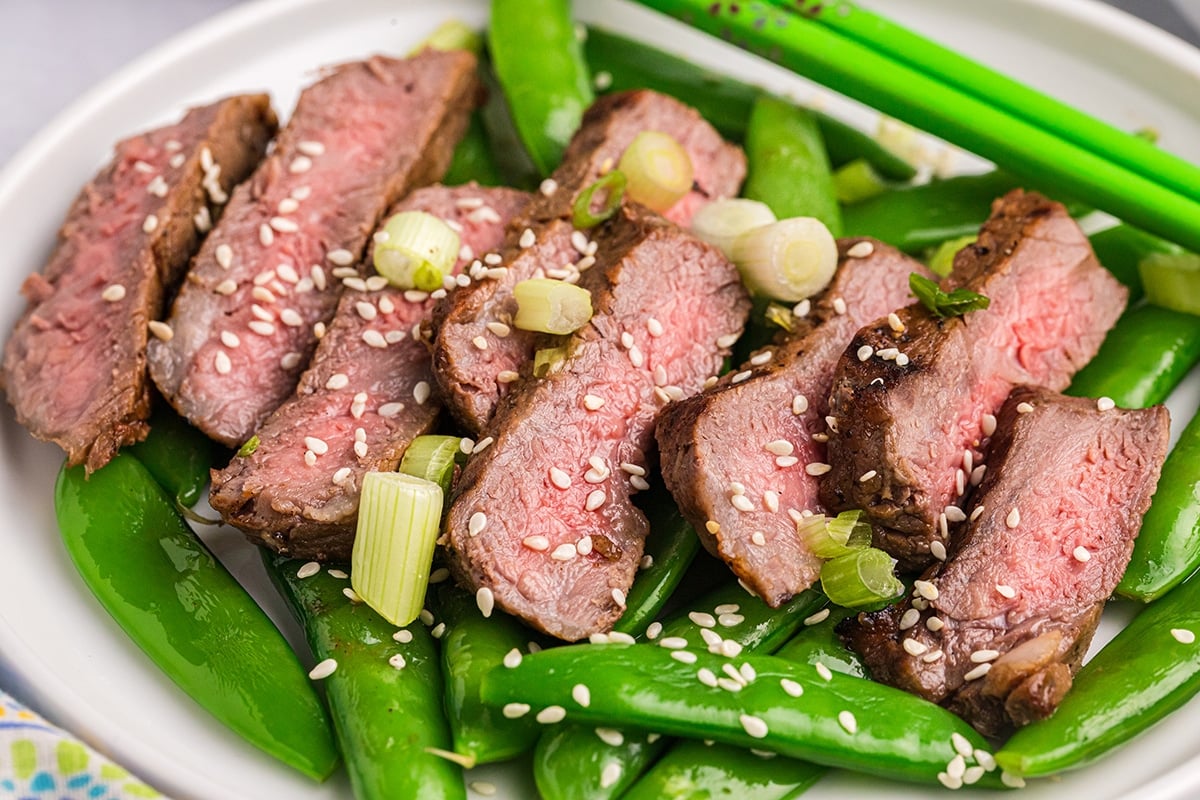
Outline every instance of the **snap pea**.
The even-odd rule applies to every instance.
[[[537,785],[545,800],[600,800],[619,796],[667,745],[666,740],[635,729],[621,729],[606,742],[590,726],[562,725],[544,733],[535,749],[534,772]],[[690,609],[700,609],[707,615],[720,606],[737,606],[741,620],[729,626],[717,625],[709,635],[730,640],[749,651],[770,652],[777,648],[801,626],[805,618],[826,601],[818,592],[804,592],[779,609],[772,609],[734,582],[721,587],[673,615],[664,625],[657,641],[683,637],[694,650],[706,648],[700,626],[689,617]]]
[[[480,111],[471,115],[468,128],[456,147],[449,167],[441,182],[447,185],[459,185],[474,181],[485,186],[499,186],[505,183],[495,162],[481,116]]]
[[[1182,582],[1200,566],[1200,413],[1191,419],[1164,463],[1156,492],[1142,522],[1129,565],[1117,589],[1118,594],[1145,602],[1156,601]]]
[[[835,628],[843,619],[858,614],[857,610],[831,605],[829,617],[816,624],[807,626],[780,648],[776,655],[790,662],[815,666],[820,663],[832,671],[860,678],[870,678],[865,665],[857,653],[845,646]]]
[[[540,180],[538,170],[522,143],[513,118],[490,60],[485,56],[480,59],[479,76],[485,90],[486,98],[478,113],[480,121],[485,133],[491,158],[502,180],[502,185],[528,190],[537,186]]]
[[[797,105],[763,94],[753,104],[747,128],[745,144],[748,167],[743,196],[766,203],[779,218],[805,216],[820,219],[836,237],[841,235],[842,220],[829,160],[821,134],[811,113]]]
[[[647,538],[645,556],[650,558],[649,565],[639,571],[631,588],[626,597],[626,610],[613,626],[613,630],[636,636],[640,636],[670,598],[700,549],[699,539],[691,526],[679,511],[676,503],[661,484],[649,493],[641,504],[647,515],[650,533]]]
[[[499,663],[514,649],[526,651],[531,632],[511,617],[500,613],[484,618],[475,600],[457,587],[445,584],[437,589],[436,617],[447,626],[441,638],[441,667],[445,690],[444,704],[449,723],[454,752],[464,756],[471,765],[505,760],[532,748],[542,729],[532,718],[509,719],[492,707],[482,704],[479,698],[479,688],[484,674]]]
[[[163,672],[204,709],[254,745],[315,780],[326,779],[339,760],[324,707],[288,643],[250,597],[181,519],[171,499],[137,459],[125,451],[87,478],[82,466],[61,470],[55,488],[55,511],[63,542],[83,581],[108,613]]]
[[[130,451],[154,477],[164,489],[186,508],[192,507],[201,497],[209,481],[210,469],[225,453],[224,449],[188,423],[165,404],[160,404],[151,417],[149,434],[146,439],[132,446]]]
[[[1138,265],[1141,260],[1151,254],[1178,254],[1185,251],[1177,245],[1128,225],[1120,224],[1093,234],[1089,238],[1097,258],[1129,291],[1129,302],[1131,306],[1144,295],[1144,291]]]
[[[356,799],[416,797],[432,800],[465,800],[466,793],[460,766],[428,752],[427,748],[449,749],[450,735],[442,705],[442,682],[438,654],[433,637],[420,621],[403,628],[404,643],[392,637],[398,630],[365,604],[351,601],[342,591],[350,584],[322,569],[303,579],[297,574],[302,562],[287,559],[263,550],[262,555],[268,573],[304,629],[310,647],[318,660],[334,659],[337,668],[322,682]]]
[[[1192,639],[1200,630],[1200,580],[1192,578],[1143,610],[1120,633],[1079,670],[1070,689],[1053,715],[1018,730],[996,755],[996,760],[1009,771],[1026,776],[1042,776],[1084,766],[1141,733],[1192,698],[1200,689],[1200,648]]]
[[[484,678],[483,701],[499,705],[520,702],[540,710],[556,705],[569,721],[622,726],[769,750],[782,755],[899,780],[934,783],[952,762],[963,758],[952,743],[962,737],[975,749],[988,751],[988,744],[969,725],[945,709],[902,690],[831,672],[826,680],[811,667],[789,663],[777,657],[756,654],[730,659],[704,652],[680,661],[680,653],[649,644],[560,647],[525,657],[514,669],[495,669]],[[699,681],[700,669],[722,677],[727,664],[738,669],[747,683],[738,692]],[[996,777],[979,769],[979,785],[998,785]],[[588,704],[579,703],[580,685],[587,687]]]
[[[569,0],[492,0],[487,40],[492,62],[521,140],[541,175],[548,176],[559,163],[568,142],[579,126],[583,114],[594,98],[589,74],[572,18]]]
[[[1096,356],[1074,376],[1067,394],[1083,397],[1110,397],[1119,407],[1140,408],[1162,403],[1200,359],[1200,317],[1146,304],[1127,310],[1109,332]]]
[[[737,746],[681,739],[623,796],[621,800],[717,800],[721,798],[736,798],[740,800],[792,800],[813,786],[826,772],[826,768],[801,760],[773,756],[765,752],[755,753]]]

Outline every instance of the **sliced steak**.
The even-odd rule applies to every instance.
[[[719,343],[740,333],[750,306],[734,267],[716,250],[648,211],[628,206],[596,231],[598,264],[583,276],[593,296],[594,317],[568,340],[562,367],[541,380],[529,380],[504,400],[485,432],[494,443],[468,459],[445,525],[453,567],[461,584],[490,593],[497,605],[543,631],[570,641],[607,629],[619,617],[642,552],[648,522],[629,497],[644,482],[655,417],[665,401],[697,392],[707,377],[715,373],[730,349]]]
[[[804,324],[773,347],[756,353],[740,372],[727,376],[713,388],[664,409],[656,426],[662,469],[668,487],[710,551],[725,560],[748,587],[775,607],[809,586],[818,578],[820,561],[810,554],[795,529],[801,511],[819,512],[817,473],[826,460],[824,437],[827,400],[837,361],[858,329],[909,301],[908,278],[913,271],[928,274],[922,265],[890,247],[866,238],[839,241],[841,262],[832,283],[814,305]]]
[[[1050,714],[1070,685],[1091,640],[1103,606],[1125,571],[1143,515],[1149,505],[1167,449],[1169,418],[1165,408],[1099,411],[1095,400],[1065,397],[1045,389],[1017,387],[1000,410],[988,473],[974,499],[969,521],[946,562],[933,568],[910,602],[847,620],[839,629],[865,660],[875,678],[948,706],[988,736],[999,736],[1018,726]]]
[[[821,482],[821,501],[832,510],[864,509],[875,528],[876,544],[899,559],[903,568],[918,568],[930,563],[932,542],[947,544],[949,525],[964,516],[956,504],[974,479],[982,477],[982,458],[997,410],[1015,384],[1031,384],[1062,390],[1074,372],[1090,360],[1124,307],[1127,291],[1097,262],[1086,237],[1060,204],[1017,190],[996,201],[976,243],[958,252],[949,281],[950,288],[963,287],[990,297],[990,308],[940,320],[918,303],[899,311],[900,332],[882,321],[859,330],[839,363],[830,398],[831,429],[828,451],[832,469]],[[880,355],[898,350],[904,356],[888,359]]]
[[[304,91],[270,157],[232,197],[229,210],[196,257],[168,321],[175,335],[150,347],[150,373],[162,393],[181,414],[214,439],[232,447],[243,443],[293,390],[316,345],[318,332],[333,314],[343,283],[326,277],[331,268],[355,272],[369,236],[387,208],[413,188],[438,179],[447,167],[455,144],[464,129],[477,88],[474,59],[469,53],[427,51],[406,61],[377,57],[332,68],[325,77]]]
[[[433,305],[423,292],[406,292],[390,286],[374,288],[376,278],[366,289],[345,289],[333,319],[293,397],[276,409],[257,432],[258,446],[251,454],[235,457],[226,469],[214,473],[211,503],[227,522],[245,531],[253,540],[283,554],[320,561],[349,559],[353,543],[362,477],[367,471],[394,471],[412,439],[433,429],[442,406],[438,397],[430,392],[433,379],[428,349],[411,334]],[[420,209],[461,227],[461,242],[469,248],[482,251],[494,247],[503,237],[505,224],[528,200],[528,194],[505,188],[484,188],[474,184],[454,188],[434,186],[416,190],[387,213]],[[499,219],[484,221],[470,218],[477,199],[496,211]],[[460,258],[456,273],[467,263]]]
[[[501,398],[531,357],[536,336],[519,331],[499,342],[486,330],[489,323],[510,324],[516,308],[511,289],[517,282],[540,275],[573,278],[595,260],[587,235],[572,227],[572,210],[576,197],[616,163],[639,132],[653,130],[668,133],[686,147],[695,169],[695,188],[666,213],[669,218],[686,226],[697,208],[711,198],[733,197],[738,191],[745,174],[745,158],[739,148],[726,142],[695,110],[671,98],[645,89],[606,96],[590,107],[545,192],[512,224],[504,247],[478,269],[491,268],[491,278],[454,293],[435,308],[431,340],[437,377],[453,415],[471,432],[482,430]],[[480,335],[490,342],[485,351],[473,344]]]
[[[21,289],[29,304],[4,348],[4,385],[19,420],[35,437],[60,444],[72,465],[83,463],[90,472],[106,464],[120,447],[145,437],[151,397],[145,364],[149,324],[160,318],[166,294],[173,290],[231,189],[257,166],[277,125],[267,95],[243,95],[190,110],[179,122],[118,142],[113,160],[78,194],[60,231],[56,248],[43,271],[27,277]],[[159,335],[169,336],[169,330],[156,326]]]

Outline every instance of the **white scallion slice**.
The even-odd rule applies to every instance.
[[[626,176],[626,197],[659,212],[666,211],[691,190],[694,176],[693,165],[686,151],[680,143],[668,134],[656,131],[643,131],[634,138],[622,155],[617,167]]]
[[[817,558],[828,559],[843,556],[870,546],[871,532],[870,526],[861,521],[862,511],[853,510],[840,513],[837,517],[830,518],[817,514],[802,519],[797,525],[798,532],[808,548]]]
[[[398,288],[432,291],[442,287],[444,276],[450,272],[458,256],[460,245],[459,235],[440,218],[422,211],[406,211],[394,215],[387,220],[382,230],[386,233],[384,240],[375,242],[374,265],[378,273]]]
[[[539,349],[535,351],[533,363],[533,373],[535,377],[542,378],[554,373],[561,369],[567,355],[567,347],[552,347]]]
[[[828,228],[819,220],[809,217],[794,217],[752,229],[738,236],[733,245],[733,260],[738,266],[745,284],[752,293],[787,302],[797,302],[812,296],[826,287],[836,271],[838,260],[837,244]]]
[[[587,323],[592,317],[591,295],[586,289],[560,280],[535,278],[518,282],[513,288],[513,294],[519,308],[512,323],[521,330],[560,334],[572,333]]]
[[[1153,253],[1140,260],[1138,267],[1144,285],[1147,302],[1184,313],[1200,314],[1200,255],[1192,253],[1169,254],[1165,253]]]
[[[868,547],[825,561],[822,565],[820,577],[823,590],[832,602],[840,606],[852,608],[874,605],[895,599],[903,591],[904,585],[894,574],[895,560],[882,550]]]
[[[438,484],[445,495],[449,493],[456,463],[461,463],[465,458],[461,446],[463,440],[459,437],[444,435],[423,435],[415,438],[404,452],[399,468],[400,472]]]
[[[456,18],[452,18],[442,23],[427,37],[407,54],[411,57],[426,49],[442,51],[465,50],[478,55],[482,49],[482,36],[479,30]]]
[[[412,622],[422,610],[436,543],[439,534],[443,497],[442,490],[436,483],[401,473],[367,472],[363,479],[357,526],[351,561],[351,585],[361,599],[392,624],[402,627]]]
[[[889,184],[875,169],[870,162],[862,157],[851,161],[836,170],[833,175],[833,182],[838,201],[844,204],[854,204],[876,196],[887,190]]]
[[[767,225],[777,220],[769,206],[762,202],[743,198],[735,198],[715,201],[703,205],[695,214],[692,221],[692,233],[702,240],[720,248],[727,256],[732,258],[733,244],[738,237],[749,230]]]

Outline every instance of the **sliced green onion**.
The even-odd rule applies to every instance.
[[[606,220],[614,214],[621,204],[627,183],[626,176],[619,170],[612,170],[582,191],[573,205],[573,225],[579,229],[589,229]],[[598,202],[597,194],[601,195]]]
[[[464,50],[478,55],[482,50],[483,39],[481,33],[460,19],[452,18],[442,23],[427,37],[407,54],[411,57],[426,49],[431,49],[441,51]]]
[[[533,375],[538,378],[543,378],[560,370],[567,356],[567,349],[564,345],[559,347],[543,348],[535,351],[533,363]]]
[[[388,218],[382,230],[383,236],[377,235],[374,252],[374,265],[378,273],[398,288],[432,291],[442,287],[445,275],[449,273],[458,258],[460,243],[459,235],[441,219],[429,213],[418,211],[405,211]]]
[[[776,221],[775,215],[768,205],[759,201],[742,198],[735,198],[714,201],[704,204],[693,216],[691,229],[693,234],[702,240],[720,248],[728,257],[732,257],[734,241],[741,235],[752,229],[767,225]]]
[[[1200,314],[1200,255],[1189,253],[1173,254],[1153,253],[1140,260],[1138,267],[1144,286],[1147,301],[1155,305],[1185,313]]]
[[[797,531],[811,553],[822,559],[828,559],[843,556],[869,546],[871,541],[871,527],[861,520],[862,512],[857,510],[841,512],[837,517],[829,518],[819,514],[804,518],[797,524]]]
[[[792,309],[776,303],[769,303],[763,313],[765,321],[769,324],[780,328],[790,333],[794,327],[795,316]]]
[[[973,233],[945,241],[936,248],[928,260],[929,269],[940,277],[946,277],[952,271],[954,258],[960,250],[976,241],[977,237]]]
[[[436,541],[439,535],[443,497],[442,490],[437,483],[401,473],[369,472],[364,475],[351,563],[351,586],[361,599],[392,624],[403,627],[416,619],[423,607]]]
[[[825,288],[833,277],[838,263],[837,244],[825,224],[812,217],[794,217],[752,229],[737,237],[733,247],[733,260],[739,268],[743,281],[752,293],[787,302],[797,302],[813,295]]]
[[[258,449],[260,442],[260,437],[256,434],[250,437],[238,450],[236,454],[239,457],[246,457],[253,454]]]
[[[838,201],[844,204],[852,204],[863,201],[883,193],[889,188],[887,181],[878,173],[869,161],[863,158],[858,158],[844,165],[835,171],[833,175],[834,187]]]
[[[825,561],[822,566],[820,577],[823,590],[832,602],[843,607],[855,608],[873,605],[892,600],[899,596],[904,590],[904,585],[893,572],[896,561],[883,551],[875,548],[868,547]]]
[[[659,212],[664,212],[686,195],[692,189],[694,176],[693,165],[687,152],[680,143],[668,134],[656,131],[641,131],[623,153],[618,164],[618,170],[625,175],[627,183],[626,192],[629,198]]]
[[[465,455],[462,450],[463,440],[459,437],[443,435],[423,435],[415,438],[404,452],[399,467],[400,473],[424,479],[439,485],[444,495],[448,495],[450,491],[455,465],[465,461]]]
[[[518,282],[513,288],[513,295],[519,307],[513,321],[514,326],[521,330],[560,334],[572,333],[587,323],[592,318],[591,294],[586,290],[576,285],[559,280],[542,278],[535,278]]]
[[[910,274],[909,283],[911,292],[931,313],[940,318],[962,316],[971,311],[988,309],[991,300],[984,295],[962,288],[956,289],[948,293],[941,290],[937,283],[915,272]]]

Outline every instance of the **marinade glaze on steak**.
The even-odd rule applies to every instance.
[[[468,53],[426,51],[405,61],[379,57],[337,66],[303,92],[271,155],[232,197],[229,208],[196,257],[170,317],[173,339],[151,343],[150,372],[161,392],[181,414],[214,439],[232,447],[242,444],[293,390],[316,345],[318,333],[333,314],[342,286],[331,270],[359,264],[368,238],[385,211],[414,187],[437,180],[445,171],[476,95],[475,58]]]
[[[1064,397],[1043,388],[1017,387],[1000,410],[986,478],[972,500],[971,516],[948,559],[925,576],[934,589],[918,585],[917,600],[846,620],[839,629],[866,662],[874,678],[946,705],[986,735],[996,736],[1051,713],[1070,686],[1094,632],[1103,606],[1125,571],[1143,515],[1149,505],[1167,449],[1169,420],[1165,408],[1099,411],[1095,400]]]
[[[597,264],[583,274],[583,282],[592,292],[594,317],[567,340],[562,367],[541,379],[525,381],[503,401],[485,432],[493,443],[467,460],[444,528],[458,582],[480,592],[487,590],[500,607],[555,637],[573,641],[608,629],[624,610],[624,593],[629,589],[642,553],[648,522],[629,497],[645,480],[655,418],[664,404],[698,391],[708,377],[716,373],[745,322],[750,305],[735,268],[720,253],[653,213],[629,205],[595,231]]]
[[[903,568],[920,568],[930,563],[933,543],[948,546],[947,530],[964,516],[957,504],[965,489],[985,473],[982,458],[996,412],[1014,385],[1029,384],[1061,390],[1094,353],[1125,306],[1127,292],[1097,261],[1086,237],[1060,204],[1017,190],[997,200],[976,242],[957,253],[948,287],[963,287],[989,297],[989,308],[942,320],[917,303],[899,311],[900,333],[883,321],[859,330],[839,363],[830,397],[829,472],[821,481],[820,501],[831,510],[863,509],[874,526],[877,545],[899,559]],[[881,357],[896,348],[905,359]]]
[[[587,111],[558,168],[544,190],[511,225],[505,244],[487,266],[496,268],[494,280],[478,282],[449,296],[436,307],[431,325],[435,372],[452,414],[472,433],[483,429],[499,401],[530,360],[536,336],[517,330],[500,341],[487,330],[490,323],[510,325],[516,308],[511,289],[519,281],[540,275],[572,279],[595,259],[586,232],[577,232],[572,223],[572,207],[578,195],[619,162],[621,155],[639,133],[652,130],[670,134],[686,149],[694,167],[694,189],[665,213],[668,218],[686,227],[696,209],[710,199],[736,196],[745,174],[745,159],[740,149],[724,140],[695,110],[672,98],[645,89],[604,96]],[[486,349],[477,348],[474,341],[481,336],[489,343]]]
[[[58,243],[43,272],[30,275],[21,287],[28,305],[4,347],[4,385],[19,421],[37,438],[55,442],[67,451],[69,464],[84,464],[90,472],[106,464],[121,446],[145,438],[150,407],[150,383],[146,374],[148,327],[153,325],[161,336],[169,333],[157,324],[165,301],[234,185],[244,179],[259,162],[277,125],[266,94],[231,97],[190,111],[177,123],[118,142],[113,160],[80,192],[58,234]]]
[[[827,400],[836,364],[857,329],[910,301],[908,281],[912,272],[928,274],[924,266],[885,244],[868,239],[839,240],[840,265],[832,282],[795,330],[710,389],[664,409],[656,426],[662,471],[668,488],[710,551],[726,561],[747,587],[775,607],[811,585],[819,575],[820,561],[808,551],[796,530],[796,521],[802,511],[820,512],[817,477],[809,473],[809,466],[826,463],[826,445],[812,436],[826,431]]]
[[[394,471],[412,439],[433,429],[441,408],[440,398],[431,389],[433,379],[429,354],[425,344],[412,336],[414,328],[426,317],[433,302],[423,292],[401,291],[375,276],[369,284],[344,290],[334,316],[292,398],[275,410],[257,432],[258,446],[251,455],[235,457],[225,469],[214,473],[211,505],[230,523],[267,548],[295,557],[322,560],[349,560],[353,543],[362,478],[367,471]],[[528,194],[505,188],[485,188],[472,184],[459,187],[432,186],[416,190],[388,213],[420,209],[461,228],[461,242],[470,250],[483,252],[501,241],[506,223],[528,200]],[[484,206],[494,212],[483,218],[476,211]],[[454,272],[460,272],[467,262],[460,257]]]

